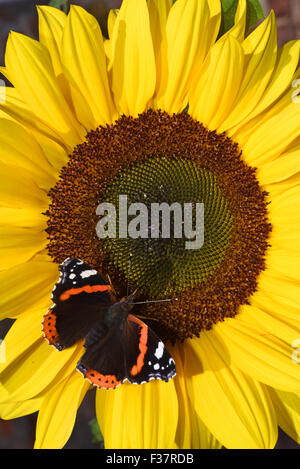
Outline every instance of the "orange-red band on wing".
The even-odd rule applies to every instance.
[[[137,323],[141,328],[140,332],[139,349],[140,352],[137,359],[137,363],[131,368],[130,372],[132,376],[136,376],[142,369],[144,364],[144,360],[148,347],[147,348],[148,334],[148,326],[133,315],[129,315],[127,320]]]
[[[101,388],[109,389],[113,389],[122,383],[122,381],[118,380],[117,379],[115,375],[104,375],[100,373],[95,370],[88,370],[84,372],[80,371],[87,380],[92,384],[97,386]]]
[[[53,313],[51,308],[44,316],[42,324],[42,329],[44,333],[44,335],[49,344],[55,346],[56,342],[58,342],[59,338],[56,327],[56,317]]]
[[[110,291],[111,287],[108,285],[95,285],[91,286],[89,285],[85,285],[85,286],[78,288],[73,288],[66,291],[62,294],[60,296],[60,301],[64,301],[70,298],[71,296],[79,294],[83,292],[89,293]]]

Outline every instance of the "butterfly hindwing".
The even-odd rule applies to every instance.
[[[110,287],[96,270],[92,269],[82,261],[78,259],[68,258],[59,266],[60,274],[60,279],[54,287],[52,295],[52,299],[54,306],[45,314],[43,322],[43,330],[46,340],[52,345],[59,350],[69,347],[85,337],[92,327],[111,304]]]
[[[122,339],[122,335],[118,327],[102,330],[103,324],[100,322],[99,331],[97,326],[90,331],[86,341],[86,351],[77,365],[77,370],[94,385],[101,388],[109,389],[113,389],[124,382],[126,374],[126,366],[124,358],[124,343]],[[94,336],[94,340],[90,340],[90,335]]]
[[[87,340],[85,353],[76,367],[83,375],[87,379],[93,384],[101,388],[113,389],[127,380],[131,383],[138,384],[145,383],[153,379],[160,379],[164,381],[168,381],[175,376],[176,372],[175,363],[163,343],[152,330],[144,323],[134,316],[130,314],[124,321],[120,327],[111,328],[106,331],[102,330],[98,335],[94,332],[94,340],[92,343]]]
[[[138,337],[138,350],[139,352],[134,362],[133,361],[132,351],[130,355],[131,348],[129,344],[127,344],[126,351],[126,360],[130,369],[127,378],[131,383],[140,384],[145,383],[153,379],[159,379],[167,382],[176,375],[176,370],[175,363],[164,344],[150,327],[133,315],[130,314],[127,319],[129,325],[135,332]]]

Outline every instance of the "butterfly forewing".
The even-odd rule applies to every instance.
[[[52,299],[54,306],[45,314],[43,322],[43,329],[44,335],[50,344],[59,350],[69,347],[85,337],[92,327],[109,307],[111,303],[110,287],[96,270],[92,269],[81,260],[68,258],[60,266],[60,279],[54,287],[52,295]]]

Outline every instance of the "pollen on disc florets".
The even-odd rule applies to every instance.
[[[49,240],[48,251],[53,260],[58,263],[71,256],[80,258],[104,274],[109,274],[119,295],[126,295],[129,256],[131,260],[130,281],[132,288],[137,288],[141,299],[177,297],[177,302],[143,305],[141,313],[151,321],[151,325],[163,339],[180,340],[200,334],[202,329],[210,329],[214,323],[236,315],[241,305],[247,302],[256,289],[258,274],[266,267],[264,258],[268,245],[268,239],[271,229],[267,216],[266,193],[260,188],[254,170],[243,161],[239,147],[223,134],[219,135],[206,129],[186,113],[175,114],[171,116],[164,112],[149,110],[137,118],[122,116],[115,124],[89,132],[84,143],[76,147],[67,164],[62,170],[59,181],[49,192],[51,202],[47,211]],[[204,246],[196,252],[184,251],[183,241],[171,237],[167,240],[108,239],[102,240],[97,237],[96,226],[99,219],[95,212],[100,203],[106,201],[115,202],[124,191],[132,201],[142,201],[148,206],[153,202],[204,202]]]

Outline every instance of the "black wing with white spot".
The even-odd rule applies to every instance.
[[[77,368],[83,375],[87,379],[94,385],[101,388],[109,389],[113,389],[128,380],[132,384],[142,384],[154,379],[162,380],[167,382],[176,375],[176,370],[174,361],[164,344],[150,328],[144,323],[134,316],[130,314],[120,325],[110,328],[106,332],[103,328],[91,330],[92,340],[90,340],[88,335],[85,346],[87,350],[78,363]]]
[[[154,379],[158,379],[167,382],[176,375],[176,369],[174,361],[163,342],[159,338],[152,329],[139,319],[132,315],[129,315],[127,321],[132,333],[127,334],[128,340],[125,348],[126,352],[127,374],[127,378],[129,382],[137,384],[142,384]],[[134,344],[131,337],[138,337],[137,344]],[[130,342],[133,342],[132,347]]]
[[[94,324],[100,319],[110,306],[112,302],[110,294],[110,287],[100,274],[82,261],[78,259],[68,258],[59,266],[60,276],[59,280],[54,287],[52,295],[53,306],[44,317],[43,326],[44,335],[50,344],[59,350],[69,347],[85,337]]]

